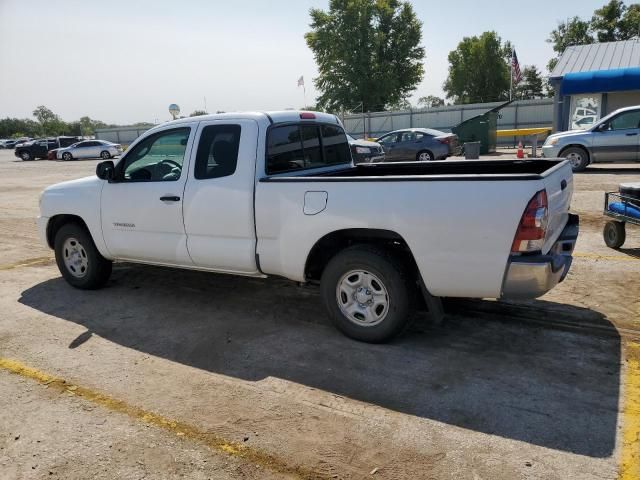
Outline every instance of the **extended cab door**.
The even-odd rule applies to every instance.
[[[399,138],[401,134],[397,133],[393,133],[383,136],[376,141],[381,144],[385,151],[385,161],[400,161],[399,154],[397,148],[399,144]]]
[[[634,161],[638,160],[638,152],[640,127],[640,110],[633,110],[620,113],[592,132],[593,138],[593,150],[594,160],[599,162],[612,161]]]
[[[216,120],[201,122],[196,133],[196,143],[184,200],[184,222],[187,238],[188,251],[196,266],[218,271],[248,274],[259,274],[255,258],[254,194],[258,125],[254,120]]]
[[[104,185],[101,198],[102,228],[105,242],[109,251],[115,258],[136,260],[163,264],[192,265],[187,249],[182,211],[184,190],[188,171],[188,162],[197,123],[173,126],[152,134],[135,144],[123,157],[116,167],[113,181]]]

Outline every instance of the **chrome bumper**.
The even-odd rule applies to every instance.
[[[525,299],[536,298],[544,294],[564,280],[570,268],[572,261],[572,255],[579,231],[579,219],[577,215],[570,214],[568,221],[557,241],[546,255],[521,256],[510,256],[509,262],[503,285],[501,298]]]

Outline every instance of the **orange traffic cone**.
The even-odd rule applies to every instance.
[[[522,142],[521,140],[518,145],[517,156],[518,159],[523,159],[524,157],[524,152]]]

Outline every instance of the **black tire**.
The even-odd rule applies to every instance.
[[[332,258],[324,270],[321,280],[321,292],[324,303],[330,317],[335,326],[346,335],[356,340],[371,343],[378,343],[387,341],[399,334],[408,326],[410,315],[411,297],[404,264],[385,251],[376,247],[364,245],[360,245],[347,248]],[[356,323],[358,319],[352,320],[343,311],[339,302],[344,302],[347,297],[342,293],[339,301],[338,286],[349,279],[344,276],[356,271],[375,276],[382,283],[377,286],[382,287],[381,291],[386,290],[387,303],[382,318],[377,324],[367,325]],[[372,312],[380,306],[373,305]],[[353,302],[357,302],[354,291]]]
[[[434,156],[432,152],[428,150],[422,150],[416,154],[416,161],[430,161],[434,160]],[[424,155],[425,155],[429,158],[422,158],[420,157]]]
[[[24,161],[29,161],[33,159],[33,158],[30,153],[31,152],[26,151],[22,151],[21,153],[20,151],[20,158]]]
[[[73,159],[73,155],[68,152],[64,152],[62,156],[62,159],[65,161],[69,161]]]
[[[61,227],[56,234],[55,239],[54,246],[56,261],[58,267],[64,279],[72,286],[81,289],[97,289],[105,285],[111,275],[112,267],[112,262],[106,259],[100,254],[95,245],[89,232],[81,225],[74,223],[70,223]],[[66,264],[65,259],[69,254],[67,247],[70,245],[65,243],[69,240],[70,243],[76,242],[73,248],[79,247],[81,254],[77,253],[77,258],[86,260],[86,265],[82,271],[73,268],[76,272],[75,274]]]
[[[622,222],[614,221],[610,221],[605,224],[603,231],[604,240],[607,246],[611,248],[616,249],[620,248],[624,244],[626,237],[625,224]]]
[[[111,158],[111,156],[109,152],[107,151],[102,151],[100,154],[100,156],[101,158],[106,160]]]
[[[589,154],[584,148],[578,147],[570,147],[562,151],[561,157],[565,158],[570,161],[572,168],[573,172],[580,172],[586,169],[590,162],[589,158]]]

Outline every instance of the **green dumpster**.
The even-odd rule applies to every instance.
[[[452,132],[457,135],[459,144],[471,142],[480,142],[480,154],[496,153],[497,135],[497,123],[499,111],[511,102],[507,102],[484,113],[471,118],[464,121],[452,128]]]

